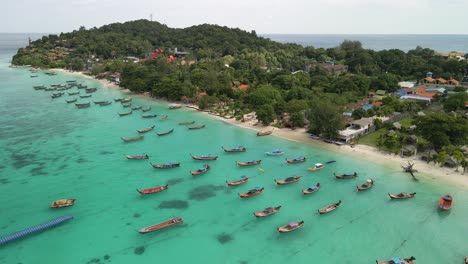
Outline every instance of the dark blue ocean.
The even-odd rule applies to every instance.
[[[357,34],[261,34],[262,37],[270,38],[271,40],[283,43],[294,43],[306,46],[312,46],[316,48],[332,48],[337,46],[345,40],[356,40],[361,42],[364,48],[374,50],[399,49],[406,52],[419,46],[432,49],[439,52],[448,52],[455,51],[468,53],[468,35],[425,35],[421,34],[407,35],[403,35],[395,34],[391,35]]]

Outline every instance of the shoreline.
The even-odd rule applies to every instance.
[[[339,146],[327,143],[310,137],[305,128],[301,128],[293,130],[288,128],[278,128],[271,126],[255,125],[253,121],[248,121],[244,122],[238,121],[233,118],[229,119],[198,110],[197,108],[184,105],[189,109],[209,116],[215,119],[243,128],[258,131],[260,130],[265,131],[273,130],[272,136],[316,147],[337,153],[349,156],[354,156],[359,155],[359,158],[367,161],[376,163],[383,166],[393,168],[396,166],[403,172],[400,166],[412,162],[415,168],[418,172],[415,176],[420,179],[428,179],[447,182],[468,188],[468,176],[462,173],[463,169],[460,167],[462,172],[456,172],[454,168],[441,167],[437,164],[429,163],[425,161],[421,160],[419,156],[403,157],[389,153],[386,153],[368,145],[357,144],[353,147],[346,145]],[[125,93],[162,103],[172,103],[163,99],[154,98],[147,94],[141,94],[133,93],[129,90],[119,86],[105,79],[97,79],[92,76],[86,75],[82,72],[74,71],[73,72],[63,69],[51,69],[64,73],[83,77],[96,80],[104,87],[112,89],[117,89]]]

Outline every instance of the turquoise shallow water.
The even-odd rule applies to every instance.
[[[51,100],[48,92],[32,90],[33,85],[61,83],[73,79],[99,89],[88,101],[110,99],[127,96],[119,91],[102,87],[97,81],[61,74],[52,77],[38,72],[39,77],[31,79],[28,69],[12,69],[7,67],[10,54],[0,54],[0,153],[4,160],[0,165],[0,237],[66,214],[74,215],[74,219],[58,227],[0,247],[0,263],[158,263],[323,263],[374,263],[376,259],[388,259],[394,256],[415,256],[418,263],[462,263],[463,256],[468,255],[467,237],[468,197],[465,189],[426,178],[415,182],[401,172],[398,163],[391,169],[314,147],[273,137],[256,137],[253,131],[239,128],[188,109],[170,110],[165,104],[134,97],[133,104],[151,106],[154,113],[169,116],[168,120],[142,119],[138,110],[131,116],[119,117],[116,113],[127,111],[118,103],[103,107],[92,104],[90,108],[80,109],[64,102],[70,95]],[[165,230],[141,235],[134,230],[170,219],[175,216],[183,217],[185,224]],[[193,178],[189,172],[202,166],[205,162],[192,160],[189,153],[200,155],[219,155],[219,160],[208,162],[213,170]],[[440,195],[451,192],[455,198],[455,206],[451,212],[440,213],[436,205]],[[304,227],[294,232],[280,235],[275,228],[299,219],[305,221]],[[255,219],[252,212],[278,205],[284,206],[279,213],[265,219]],[[146,134],[143,141],[125,143],[119,138],[137,136],[136,130],[155,124],[155,130]],[[134,190],[167,184],[171,184],[168,191],[142,197]],[[74,206],[55,210],[47,208],[52,201],[61,198],[77,198]],[[415,190],[417,198],[391,202],[385,194]],[[237,193],[247,191],[256,186],[266,187],[264,194],[248,199],[239,199]],[[304,176],[300,182],[285,186],[276,186],[273,179],[282,179],[295,174]],[[180,161],[180,169],[154,170],[148,162],[158,163]],[[339,200],[344,202],[339,209],[327,215],[317,215],[316,210]],[[375,180],[377,186],[365,192],[357,193],[354,187],[369,177]],[[246,185],[227,188],[224,181],[238,179],[243,174],[252,178]],[[176,122],[193,120],[206,125],[205,129],[190,131]],[[317,172],[307,172],[307,166],[333,159],[338,161]],[[247,161],[254,159],[263,159],[261,166],[246,168],[235,167],[235,161]],[[335,180],[332,172],[343,173],[357,171],[361,176],[351,180]],[[320,192],[304,197],[300,191],[317,182],[323,184]],[[148,153],[151,157],[149,161],[128,161],[122,155]],[[246,153],[223,153],[221,146],[232,147],[243,145],[249,149]],[[303,154],[309,159],[305,164],[285,164],[284,157],[293,158]],[[264,152],[280,148],[287,153],[282,156],[266,156]],[[154,133],[175,128],[174,134],[160,137]]]

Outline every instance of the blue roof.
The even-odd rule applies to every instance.
[[[372,109],[373,105],[372,107],[372,104],[367,104],[362,106],[361,107],[361,108],[367,111],[367,110]]]

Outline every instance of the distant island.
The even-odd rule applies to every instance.
[[[29,65],[42,69],[59,68],[83,72],[98,78],[105,78],[136,93],[149,93],[154,97],[196,105],[201,109],[206,109],[218,115],[278,127],[305,128],[315,137],[339,144],[354,144],[358,142],[403,155],[422,153],[428,162],[433,161],[445,165],[467,168],[468,142],[468,71],[467,54],[456,53],[438,54],[433,50],[420,47],[406,52],[396,49],[377,51],[364,49],[359,41],[346,40],[337,47],[327,49],[301,46],[296,44],[283,44],[257,36],[256,32],[205,24],[181,29],[171,28],[159,23],[146,20],[138,20],[124,23],[117,23],[90,29],[81,28],[73,32],[45,36],[18,50],[12,61],[13,65]]]

